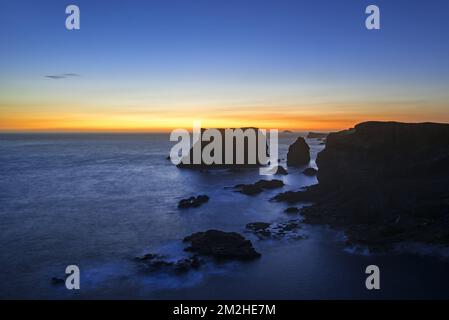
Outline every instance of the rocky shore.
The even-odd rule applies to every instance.
[[[302,223],[329,225],[344,231],[349,245],[363,245],[375,250],[384,250],[400,242],[410,241],[443,244],[449,244],[449,125],[431,123],[413,124],[390,122],[366,122],[356,125],[353,129],[332,133],[328,135],[311,133],[313,139],[326,139],[326,148],[318,154],[316,161],[318,169],[307,167],[301,172],[306,176],[317,176],[318,184],[299,190],[290,190],[278,194],[270,200],[292,204],[308,202],[313,204],[299,209],[293,206],[286,208],[283,213],[290,215],[300,214],[303,218],[276,222],[253,222],[245,225],[245,232],[254,234],[259,240],[304,239],[300,232]],[[219,260],[254,260],[262,255],[254,249],[251,242],[238,233],[215,230],[208,230],[185,237],[183,241],[187,246],[184,250],[192,255],[176,261],[170,261],[159,255],[149,254],[135,260],[150,271],[164,269],[178,273],[199,268],[202,263],[200,256],[207,256]],[[310,149],[304,138],[300,137],[289,147],[286,163],[290,166],[308,166],[310,162]],[[235,191],[248,195],[256,195],[268,189],[285,187],[283,180],[258,180],[252,184],[238,184],[231,188]],[[180,200],[178,208],[195,208],[209,201],[209,196],[201,195]]]
[[[313,201],[314,205],[301,209],[306,223],[326,224],[345,230],[349,243],[366,245],[374,249],[386,249],[399,242],[410,241],[444,244],[449,244],[449,125],[432,123],[413,124],[390,122],[366,122],[357,125],[352,129],[330,134],[327,138],[326,147],[318,156],[316,162],[319,169],[317,173],[319,184],[311,187],[304,191],[291,191],[278,194],[273,200],[292,203],[302,201]]]

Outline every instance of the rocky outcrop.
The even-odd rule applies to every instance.
[[[193,269],[198,269],[201,265],[201,260],[197,256],[193,256],[180,259],[175,261],[171,261],[162,255],[149,253],[141,257],[136,257],[134,260],[139,263],[142,268],[145,272],[151,272],[162,271],[169,272],[184,273],[189,271]]]
[[[189,198],[180,200],[180,201],[178,204],[178,208],[183,209],[200,207],[199,206],[209,201],[209,197],[206,195],[200,195],[196,197],[193,196]]]
[[[205,232],[198,232],[184,238],[184,242],[189,242],[191,245],[184,250],[202,255],[210,256],[216,259],[222,259],[251,260],[260,257],[260,253],[255,250],[251,242],[239,234],[234,232],[225,232],[217,230],[209,230]]]
[[[204,141],[200,140],[180,162],[177,167],[181,168],[200,169],[206,169],[217,168],[221,169],[226,168],[231,169],[259,167],[266,164],[260,162],[258,156],[259,148],[263,148],[263,152],[268,156],[268,151],[267,144],[258,145],[260,144],[258,143],[267,137],[257,128],[251,127],[247,127],[243,128],[233,128],[225,129],[221,128],[215,129],[219,132],[221,140],[221,153],[220,161],[211,163],[205,163],[201,156],[205,148],[214,141],[212,137],[210,141]],[[237,132],[239,129],[243,133],[242,148],[238,148],[240,140],[233,136],[227,134],[225,130]],[[198,163],[194,162],[194,149],[198,149],[199,154]],[[242,153],[243,160],[241,164],[237,160],[237,152]],[[232,143],[232,150],[226,148],[226,139],[230,139],[228,143]],[[201,135],[202,137],[206,129],[201,129]],[[228,150],[231,150],[233,154],[227,155]],[[226,159],[230,157],[231,159],[230,164]]]
[[[246,224],[246,230],[255,234],[258,238],[262,240],[271,239],[296,239],[303,239],[303,236],[299,234],[300,224],[299,220],[288,220],[290,221],[276,223],[256,222]]]
[[[260,193],[265,189],[271,189],[283,187],[284,185],[283,181],[275,179],[271,180],[260,180],[253,184],[239,184],[233,187],[237,190],[237,191],[246,195],[255,195]]]
[[[314,191],[315,192],[311,192],[312,188],[308,188],[310,189],[306,191],[288,191],[281,193],[277,194],[276,196],[271,199],[271,201],[282,202],[292,203],[303,202],[309,202],[314,201],[316,200],[318,196],[318,192]]]
[[[246,230],[250,231],[256,234],[260,238],[264,238],[266,239],[271,237],[271,232],[269,229],[271,224],[270,223],[262,222],[254,222],[252,223],[248,223],[246,226]]]
[[[308,145],[302,137],[298,137],[296,141],[291,145],[289,147],[287,155],[287,165],[290,166],[300,166],[307,165],[310,161],[310,149]]]
[[[441,124],[429,123],[413,124],[390,122],[364,122],[352,129],[330,134],[327,139],[326,147],[317,157],[319,184],[304,193],[293,193],[278,195],[278,200],[300,200],[312,196],[316,201],[315,205],[301,210],[307,223],[324,223],[345,229],[350,242],[360,243],[379,248],[388,246],[399,241],[422,241],[436,243],[449,243],[449,124]]]

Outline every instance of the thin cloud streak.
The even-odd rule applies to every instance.
[[[81,75],[74,73],[62,73],[64,74],[47,75],[45,75],[45,78],[47,78],[55,80],[65,79],[68,78],[78,77]]]

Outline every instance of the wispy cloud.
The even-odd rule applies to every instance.
[[[63,73],[63,74],[45,75],[45,78],[47,78],[55,80],[70,78],[75,77],[79,77],[79,74],[73,73]]]

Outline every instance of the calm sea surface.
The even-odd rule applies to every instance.
[[[233,299],[408,298],[449,298],[449,260],[446,249],[413,244],[404,245],[404,250],[386,254],[369,254],[364,250],[345,249],[343,233],[316,226],[303,226],[301,232],[306,238],[301,240],[260,240],[244,232],[245,224],[254,221],[283,222],[293,218],[282,212],[288,205],[268,201],[277,193],[317,183],[316,178],[303,176],[300,169],[288,168],[289,175],[277,177],[287,184],[281,189],[267,191],[257,196],[249,197],[225,188],[240,183],[252,183],[262,178],[257,169],[235,172],[224,170],[204,172],[178,169],[166,159],[171,145],[167,135],[157,134],[48,134],[2,134],[0,141],[0,298],[136,298],[149,299],[168,298],[191,299],[200,298]],[[201,269],[181,275],[142,272],[132,259],[147,252],[165,254],[173,260],[185,256],[181,240],[189,234],[213,228],[243,233],[263,256],[258,261],[222,263],[207,262]],[[63,277],[65,268],[69,264],[79,265],[81,272],[81,290],[75,292],[51,284],[51,277]],[[379,265],[381,272],[381,290],[373,292],[365,289],[365,267],[370,264]],[[210,201],[199,208],[179,211],[176,205],[181,198],[208,193]],[[288,145],[296,139],[294,135],[280,135],[280,157],[285,158]],[[315,140],[309,140],[314,158],[323,147]]]

